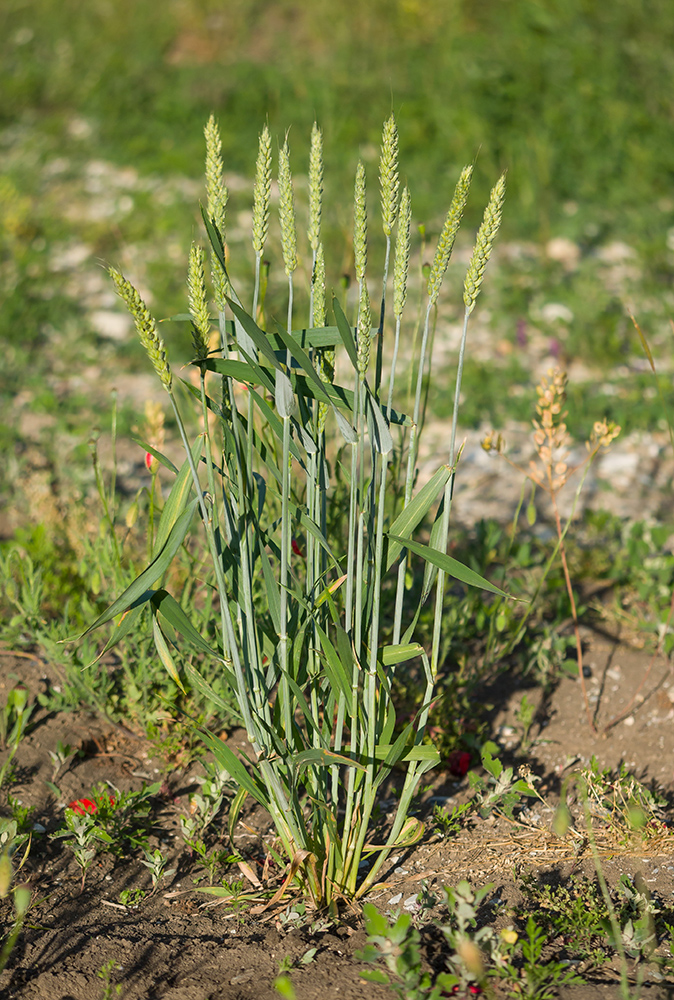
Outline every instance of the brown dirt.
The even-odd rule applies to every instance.
[[[313,962],[289,972],[299,1000],[375,1000],[393,995],[384,987],[363,982],[354,952],[366,941],[357,911],[345,912],[342,923],[293,928],[277,910],[252,917],[247,911],[212,905],[212,898],[193,891],[194,862],[179,836],[179,814],[186,810],[198,768],[168,767],[153,755],[153,747],[122,728],[83,713],[51,715],[39,710],[34,727],[20,745],[12,794],[37,809],[33,818],[50,832],[60,824],[63,812],[44,782],[54,777],[49,753],[61,739],[85,751],[57,780],[64,803],[87,794],[95,783],[106,779],[123,791],[162,780],[153,815],[155,829],[176,873],[136,907],[123,906],[118,899],[123,888],[150,887],[149,874],[136,857],[114,858],[102,853],[80,892],[80,871],[62,842],[36,834],[26,867],[34,899],[28,921],[0,981],[0,995],[7,1000],[94,1000],[105,995],[99,971],[112,960],[111,983],[120,984],[122,1000],[271,1000],[279,995],[272,985],[284,957],[297,963],[310,947],[318,948]],[[522,901],[513,872],[524,869],[564,878],[574,871],[594,875],[588,848],[574,851],[572,840],[559,841],[549,827],[563,778],[594,754],[603,766],[617,767],[622,761],[643,781],[653,780],[664,793],[674,792],[674,681],[668,664],[658,661],[647,676],[634,712],[602,736],[592,736],[585,719],[577,681],[565,678],[547,699],[536,689],[525,693],[539,704],[528,755],[521,755],[515,712],[526,689],[500,681],[498,690],[484,692],[484,701],[499,704],[492,718],[493,735],[513,764],[526,761],[540,780],[538,787],[550,806],[534,805],[520,815],[518,824],[501,819],[475,820],[455,838],[443,841],[430,831],[420,845],[395,858],[370,898],[385,913],[405,905],[414,912],[422,886],[440,902],[442,887],[466,878],[476,887],[491,882],[508,908]],[[593,674],[587,683],[601,725],[625,711],[647,672],[650,656],[608,636],[586,635],[586,660]],[[628,846],[600,841],[604,874],[613,886],[622,873],[641,877],[666,905],[672,904],[674,888],[674,834],[665,832],[648,843]],[[35,658],[0,655],[0,700],[20,681],[36,694],[50,678],[49,666]],[[605,966],[584,987],[564,988],[562,996],[577,1000],[618,997],[617,967]],[[420,799],[420,813],[429,812],[433,801],[459,802],[467,798],[467,784],[441,773]],[[432,932],[427,915],[421,919],[424,954],[434,967],[442,969],[444,940]],[[674,985],[644,983],[641,996],[656,998],[674,996]],[[6,933],[12,917],[7,900],[0,907]],[[245,821],[266,832],[265,818],[255,814]]]

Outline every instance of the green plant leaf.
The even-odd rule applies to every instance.
[[[370,433],[376,448],[379,453],[385,455],[390,453],[393,448],[393,442],[388,424],[379,404],[373,396],[368,387],[366,398],[368,410],[368,422],[370,426]]]
[[[179,687],[183,694],[187,694],[181,681],[167,642],[165,637],[157,621],[156,615],[153,615],[152,626],[153,624],[153,636],[156,649],[162,663],[176,685]]]
[[[233,837],[243,805],[248,794],[247,790],[241,786],[236,794],[230,806],[228,816],[228,833],[230,842],[233,842]]]
[[[289,378],[284,372],[277,370],[275,377],[275,399],[276,407],[280,416],[285,419],[290,418],[295,411],[296,405],[292,385]]]
[[[509,598],[510,596],[492,584],[468,567],[449,556],[431,547],[415,541],[397,536],[389,533],[389,538],[407,548],[442,570],[448,575],[468,585],[478,587],[503,597]]]
[[[140,599],[142,604],[151,599],[155,592],[149,588],[150,584],[161,577],[171,563],[182,543],[189,529],[198,500],[194,498],[176,521],[161,552],[124,592],[77,638],[80,640],[94,630],[128,609]]]
[[[385,646],[381,650],[381,658],[382,662],[385,667],[396,665],[400,663],[405,662],[418,656],[423,652],[423,647],[418,643],[407,643],[403,644]]]
[[[452,472],[452,467],[445,465],[438,469],[432,478],[420,489],[394,521],[390,528],[389,539],[396,535],[406,537],[411,534],[425,516],[440,492],[445,486]],[[388,545],[387,562],[387,571],[398,558],[403,548],[398,542]]]
[[[345,765],[366,772],[367,768],[362,764],[355,760],[343,754],[321,748],[312,748],[290,756],[288,759],[294,771],[298,773],[301,768],[311,765],[319,765],[325,767],[329,767],[335,764]]]
[[[355,372],[358,368],[358,361],[357,350],[353,333],[353,330],[349,324],[338,300],[333,297],[333,309],[337,325],[341,338],[343,344],[346,349],[352,364]]]
[[[219,662],[224,663],[223,657],[206,642],[190,621],[182,608],[171,594],[162,589],[155,592],[151,599],[152,605],[189,643],[210,656],[216,658]]]
[[[193,489],[193,482],[190,464],[186,458],[164,504],[154,542],[153,552],[159,552],[164,546],[178,518],[187,505],[190,493]],[[197,465],[201,454],[203,443],[203,439],[200,435],[192,446],[192,460]]]
[[[198,734],[202,740],[211,750],[218,761],[241,788],[246,790],[257,802],[266,808],[268,804],[268,799],[265,787],[262,782],[250,775],[245,766],[222,739],[202,729]]]

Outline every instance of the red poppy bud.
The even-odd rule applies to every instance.
[[[468,771],[471,761],[471,756],[469,752],[456,750],[451,753],[447,759],[447,765],[451,774],[458,777],[464,777]]]

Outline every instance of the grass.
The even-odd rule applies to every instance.
[[[150,563],[81,635],[117,619],[104,653],[139,626],[142,612],[148,610],[157,655],[178,688],[184,690],[181,672],[216,701],[203,672],[183,660],[176,634],[217,666],[231,688],[236,712],[252,746],[252,775],[224,741],[206,731],[202,739],[240,787],[234,816],[248,794],[270,812],[289,867],[285,887],[296,880],[317,907],[366,893],[392,850],[416,841],[422,829],[408,811],[420,777],[440,759],[423,740],[438,671],[446,574],[493,592],[503,593],[446,554],[461,373],[459,365],[449,459],[424,488],[414,491],[424,371],[430,360],[430,325],[469,193],[472,167],[461,172],[431,266],[411,419],[394,410],[395,367],[391,372],[385,406],[382,358],[390,239],[398,211],[398,134],[393,115],[385,122],[379,172],[383,225],[387,243],[379,326],[374,328],[368,288],[368,224],[365,165],[357,164],[354,200],[354,256],[359,289],[354,329],[334,299],[335,326],[326,325],[325,253],[321,242],[322,138],[315,128],[310,179],[309,241],[313,244],[310,309],[298,331],[293,287],[298,267],[298,233],[288,140],[279,152],[278,177],[281,256],[288,283],[287,325],[271,335],[254,322],[267,309],[260,282],[260,266],[270,224],[270,151],[267,130],[261,132],[253,213],[256,266],[251,315],[246,312],[230,279],[224,235],[227,192],[222,177],[222,143],[212,117],[206,126],[207,230],[210,246],[212,288],[218,317],[215,332],[208,311],[204,253],[192,245],[188,281],[194,362],[199,371],[202,431],[191,444],[166,349],[155,320],[130,282],[112,268],[111,280],[133,317],[141,343],[168,397],[187,456],[181,472],[155,450],[157,462],[173,468],[175,478],[150,545]],[[208,607],[197,630],[163,579],[187,536],[197,506],[204,524],[209,584],[218,596],[219,610]],[[501,220],[506,181],[502,176],[492,190],[465,277],[463,343]],[[348,514],[336,535],[328,534],[332,444],[325,427],[329,415],[350,449]],[[417,719],[397,736],[392,687],[399,666],[415,658],[424,664],[424,702]],[[367,847],[378,788],[398,763],[407,775],[393,824],[384,845]],[[397,345],[407,289],[410,217],[402,213],[393,266],[393,294]],[[406,551],[425,560],[424,591],[416,612],[405,603]],[[436,603],[429,651],[414,638],[421,607],[434,590]],[[393,632],[384,623],[383,580],[389,569],[397,576]],[[400,442],[394,465],[402,477],[393,492],[401,501],[390,510],[387,487],[395,433]],[[444,491],[428,546],[412,535]],[[350,390],[334,383],[337,350],[351,363]],[[409,426],[408,442],[395,426]]]
[[[2,33],[0,193],[3,372],[0,376],[0,448],[8,457],[2,495],[8,506],[28,503],[29,519],[2,551],[4,642],[25,648],[35,642],[52,657],[65,682],[42,698],[55,711],[84,703],[153,737],[172,757],[194,753],[193,722],[216,729],[240,713],[231,685],[203,649],[180,661],[164,621],[155,632],[167,670],[159,668],[151,637],[127,635],[101,665],[82,671],[97,652],[89,638],[79,652],[57,643],[101,614],[142,568],[171,495],[172,474],[163,467],[137,494],[121,496],[111,480],[99,486],[86,441],[94,424],[106,424],[86,381],[114,368],[120,387],[144,365],[143,350],[128,332],[118,341],[100,334],[95,313],[114,313],[101,261],[113,261],[131,273],[161,320],[184,312],[183,268],[187,243],[199,232],[197,166],[202,159],[202,120],[218,108],[227,180],[228,277],[260,327],[286,326],[288,311],[310,323],[317,245],[300,237],[297,272],[292,268],[291,204],[287,202],[285,230],[272,218],[270,240],[286,252],[274,255],[267,281],[261,241],[251,249],[249,217],[259,126],[268,120],[274,157],[288,123],[296,218],[301,229],[316,218],[310,195],[309,132],[315,116],[325,125],[325,188],[349,188],[359,154],[371,183],[380,141],[372,126],[394,108],[401,128],[400,155],[414,183],[406,314],[411,336],[402,342],[398,384],[413,387],[401,410],[413,411],[416,368],[404,351],[462,328],[461,298],[443,295],[427,312],[424,292],[441,228],[438,187],[450,194],[463,162],[473,163],[473,196],[466,207],[466,229],[475,229],[494,177],[507,165],[509,212],[471,330],[480,347],[463,360],[461,428],[530,420],[532,369],[548,358],[576,369],[568,387],[569,431],[579,439],[595,420],[615,421],[627,432],[666,427],[655,385],[624,305],[632,305],[657,355],[669,351],[672,260],[667,234],[674,221],[669,133],[672,29],[664,3],[649,4],[648,15],[626,0],[600,12],[576,0],[571,5],[485,4],[479,10],[426,11],[416,4],[314,5],[304,11],[265,3],[252,23],[246,5],[232,4],[227,23],[214,8],[171,4],[158,15],[144,3],[127,12],[94,3],[85,14],[35,0],[0,13],[12,26]],[[428,603],[420,612],[415,637],[441,669],[426,726],[444,753],[481,749],[483,732],[470,697],[501,658],[549,687],[573,663],[568,642],[555,628],[568,614],[567,583],[544,539],[522,528],[515,538],[500,526],[483,523],[450,550],[475,573],[523,597],[540,596],[524,627],[522,609],[455,582],[443,621]],[[671,653],[668,620],[673,561],[662,549],[670,527],[622,524],[590,513],[565,539],[570,578],[581,584],[579,616],[599,612],[582,601],[582,581],[610,576],[617,590],[609,615],[653,634]],[[283,468],[278,500],[267,483],[268,524],[283,522],[279,552],[300,551],[279,562],[278,619],[309,627],[303,606],[322,578],[320,552],[297,525],[297,505],[311,502],[284,460],[290,415],[266,442]],[[366,313],[362,258],[346,198],[321,210],[328,288],[333,287],[356,329]],[[196,583],[207,575],[203,554],[187,535],[167,585],[208,646],[225,652],[217,597],[204,598]],[[347,444],[333,466],[334,505],[324,513],[327,537],[354,544],[344,566],[356,563],[357,539],[338,508],[358,510],[378,455],[352,466]],[[312,725],[333,751],[325,720],[283,680],[297,665],[289,653],[261,696],[279,699],[274,724],[288,736],[298,706],[302,714],[294,754],[313,752]],[[379,626],[371,603],[360,607],[383,649],[404,645],[399,594],[417,608],[425,588],[422,570],[401,566],[401,583],[383,586]],[[422,662],[374,665],[397,673],[392,698],[417,720],[412,740],[421,747],[430,694]],[[458,350],[454,347],[419,385],[425,419],[450,420]],[[276,625],[264,570],[245,599],[264,608],[256,643],[265,656]],[[346,805],[360,778],[359,762],[322,758],[302,772],[321,786],[321,768],[345,781]],[[159,324],[177,375],[193,355],[183,320]],[[367,274],[384,272],[396,232],[369,225]],[[116,436],[145,438],[138,399],[116,405]],[[473,245],[460,232],[445,282],[461,285]],[[368,769],[366,802],[379,780],[371,761],[372,737],[364,722],[360,753]],[[220,856],[209,849],[206,824],[193,835],[212,880]],[[16,421],[18,391],[21,408],[41,418],[36,432]],[[559,257],[540,248],[552,235],[572,240]],[[205,810],[221,806],[221,790],[210,784],[201,797]],[[293,796],[292,765],[281,755],[278,774]],[[666,356],[657,375],[668,399],[670,362]],[[375,525],[383,510],[367,501],[361,515]],[[350,616],[338,590],[329,596],[344,617],[335,635]],[[260,444],[244,432],[240,443],[247,458]],[[99,544],[106,533],[124,542],[116,552]],[[152,489],[164,482],[148,532]],[[177,438],[181,422],[168,413],[167,437]],[[378,645],[360,635],[363,662]],[[240,407],[243,428],[261,404]],[[360,584],[352,580],[350,602],[356,615]],[[107,519],[91,499],[97,493],[109,506]],[[331,46],[326,75],[326,20],[329,16]],[[376,679],[366,696],[385,699]],[[375,736],[382,739],[388,723],[375,719]],[[338,891],[354,892],[352,870]],[[292,867],[298,844],[285,838]],[[323,844],[333,875],[340,864]],[[385,499],[384,519],[396,516]],[[354,732],[341,718],[345,740]]]

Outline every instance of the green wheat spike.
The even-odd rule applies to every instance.
[[[398,161],[398,130],[393,113],[384,124],[380,162],[380,185],[383,231],[386,236],[390,238],[396,220],[399,184]]]
[[[145,349],[156,372],[169,394],[172,389],[172,378],[164,342],[158,332],[156,323],[139,294],[130,282],[116,269],[110,267],[109,272],[117,292],[124,301],[134,321],[141,343]]]
[[[323,159],[322,132],[315,122],[312,127],[309,166],[309,216],[308,239],[313,252],[317,253],[320,237],[323,184]]]
[[[270,212],[270,198],[272,173],[271,152],[271,139],[268,127],[265,125],[259,138],[259,147],[256,168],[254,186],[253,215],[253,234],[252,241],[254,250],[257,255],[261,255],[268,235]]]
[[[190,314],[192,318],[192,339],[196,359],[204,359],[208,357],[209,349],[210,320],[207,303],[204,268],[204,256],[203,249],[197,244],[193,243],[190,250],[188,269],[188,298]]]
[[[279,172],[278,176],[279,196],[279,210],[284,267],[286,275],[290,276],[297,267],[297,242],[295,208],[287,135],[279,154]]]
[[[359,161],[357,167],[354,192],[354,260],[357,280],[362,284],[364,280],[367,264],[367,218],[366,195],[366,183],[365,168],[363,162]]]
[[[394,315],[399,319],[402,315],[407,296],[407,283],[410,257],[411,199],[409,189],[405,186],[401,197],[398,222],[398,228],[395,249],[395,255],[393,276],[394,288]]]
[[[470,188],[473,166],[465,166],[457,183],[452,201],[439,240],[428,281],[428,293],[431,305],[435,304],[444,278],[465,207]]]
[[[359,304],[357,326],[357,364],[360,380],[364,381],[369,366],[372,325],[372,317],[370,300],[366,282],[363,279],[360,288]]]
[[[207,201],[207,211],[209,218],[213,220],[222,238],[224,245],[226,229],[226,207],[228,200],[228,190],[223,179],[224,166],[222,156],[222,143],[218,127],[213,115],[211,115],[204,129],[206,144],[206,161],[205,170]],[[224,310],[227,296],[231,295],[231,289],[227,278],[219,264],[214,261],[211,253],[212,275],[216,304],[220,312]]]
[[[501,224],[506,185],[505,172],[499,179],[491,192],[489,201],[484,213],[483,221],[479,229],[475,245],[464,283],[464,302],[469,314],[474,309],[493,244]]]

